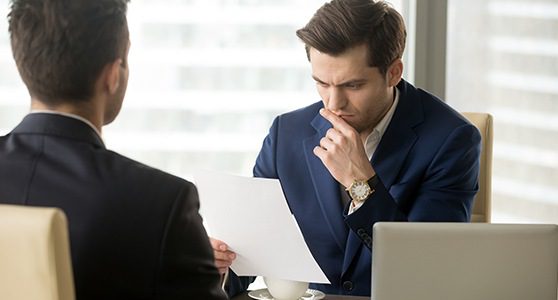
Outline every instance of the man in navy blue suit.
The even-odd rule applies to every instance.
[[[0,138],[0,204],[60,207],[68,217],[73,271],[77,299],[188,299],[223,300],[227,298],[220,285],[220,279],[209,240],[198,212],[199,204],[196,188],[192,183],[132,160],[107,149],[101,137],[102,127],[114,120],[119,113],[126,90],[129,70],[127,60],[130,45],[126,15],[128,0],[13,0],[9,20],[12,47],[18,70],[31,95],[31,111],[13,131]]]
[[[474,197],[478,188],[480,134],[476,128],[441,100],[425,91],[416,88],[402,79],[403,64],[401,59],[404,51],[406,32],[401,15],[383,1],[361,0],[334,0],[323,5],[305,27],[297,31],[298,37],[304,42],[318,92],[322,100],[304,108],[278,116],[265,139],[254,168],[254,177],[279,178],[288,203],[315,258],[331,282],[327,285],[310,283],[312,287],[330,294],[371,295],[371,252],[373,223],[380,221],[446,221],[469,222]],[[223,241],[212,240],[217,266],[222,274],[226,272],[235,255]],[[229,293],[234,294],[244,289],[249,279],[239,278],[231,271],[229,283]]]

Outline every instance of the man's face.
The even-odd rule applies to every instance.
[[[322,53],[313,48],[310,49],[310,58],[312,69],[312,75],[316,83],[318,92],[322,99],[325,108],[331,111],[343,119],[363,136],[367,136],[373,129],[385,114],[393,102],[393,86],[389,84],[388,76],[382,75],[377,67],[370,67],[368,63],[368,45],[362,45],[349,49],[340,55],[334,56]]]

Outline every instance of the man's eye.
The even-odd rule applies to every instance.
[[[357,89],[361,87],[363,85],[359,83],[358,84],[354,83],[356,84],[347,84],[346,87],[350,89]]]

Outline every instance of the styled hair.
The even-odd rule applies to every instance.
[[[333,56],[338,55],[353,47],[368,44],[368,62],[370,67],[378,67],[381,73],[385,75],[390,65],[397,59],[401,58],[405,47],[406,33],[405,25],[402,16],[392,7],[384,1],[364,0],[333,0],[319,8],[307,25],[296,31],[297,36],[305,43],[307,55],[310,61],[310,48],[314,48],[319,51]]]
[[[129,39],[126,15],[128,0],[11,0],[11,12],[8,14],[11,44],[14,58],[20,74],[31,95],[47,105],[57,104],[66,101],[88,101],[93,95],[96,81],[106,65],[120,58],[125,59]]]

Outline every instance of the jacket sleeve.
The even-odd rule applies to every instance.
[[[399,201],[393,198],[382,182],[380,176],[373,195],[356,211],[349,215],[345,212],[345,219],[347,223],[368,248],[372,247],[372,226],[379,221],[442,222],[466,222],[470,220],[474,196],[478,190],[478,180],[480,164],[480,134],[474,125],[467,124],[456,128],[450,134],[434,156],[414,194],[415,196],[405,206],[409,208],[402,211]]]
[[[255,277],[249,276],[239,276],[235,274],[232,270],[229,270],[229,276],[225,286],[225,291],[226,289],[227,293],[231,298],[238,294],[239,294],[247,290],[248,286],[255,280]]]
[[[163,239],[160,261],[160,270],[157,277],[156,299],[196,299],[219,300],[228,299],[220,285],[220,276],[214,264],[214,258],[207,234],[203,226],[201,217],[199,213],[199,201],[197,191],[194,185],[188,182],[175,200],[171,210]]]

